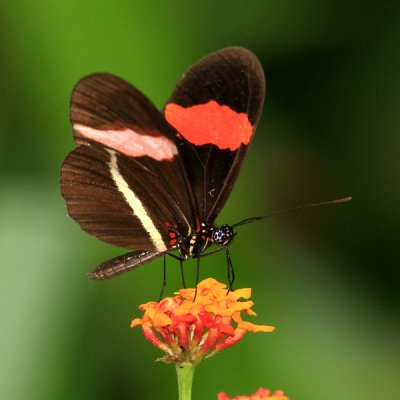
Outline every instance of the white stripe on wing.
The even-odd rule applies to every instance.
[[[110,156],[109,165],[112,178],[118,189],[123,195],[126,201],[132,210],[134,215],[139,219],[143,227],[147,232],[157,251],[161,252],[165,252],[167,249],[159,231],[157,229],[152,220],[148,214],[139,198],[135,195],[134,191],[128,184],[120,173],[117,162],[117,156],[115,151],[110,149],[106,149]]]

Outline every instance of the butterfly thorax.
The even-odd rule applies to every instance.
[[[234,235],[232,228],[227,225],[220,227],[209,226],[202,222],[200,230],[192,230],[191,234],[185,237],[181,237],[178,243],[178,247],[180,255],[183,259],[192,258],[198,258],[207,248],[213,244],[223,247],[227,246],[232,239]]]

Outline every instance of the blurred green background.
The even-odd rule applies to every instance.
[[[277,325],[275,334],[248,334],[240,344],[197,367],[193,399],[215,399],[220,389],[232,396],[255,391],[259,386],[284,389],[292,399],[359,399],[398,398],[400,365],[399,348],[399,264],[400,44],[400,4],[397,0],[380,3],[353,1],[143,1],[2,1],[0,5],[0,223],[1,275],[0,399],[176,399],[175,368],[153,362],[161,353],[143,340],[139,329],[130,330],[130,317],[138,314],[137,305],[158,297],[162,274],[161,259],[111,282],[92,282],[85,276],[96,264],[123,252],[84,233],[68,216],[59,189],[59,167],[64,157],[74,147],[68,118],[70,90],[80,77],[95,71],[109,71],[133,83],[161,107],[185,69],[201,57],[225,46],[238,45],[251,49],[263,62],[267,78],[267,95],[262,120],[235,188],[218,222],[233,223],[244,218],[292,206],[351,195],[355,198],[350,204],[300,212],[241,227],[231,250],[239,287],[252,287],[258,317],[253,322]],[[226,265],[223,253],[203,260],[200,275],[226,280]],[[171,259],[168,270],[168,294],[180,287],[179,266]],[[188,279],[194,283],[194,263],[185,263]]]

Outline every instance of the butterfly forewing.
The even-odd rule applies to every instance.
[[[111,74],[103,73],[96,73],[88,76],[80,80],[75,87],[71,97],[70,112],[70,116],[75,138],[81,137],[80,126],[102,130],[125,130],[129,128],[150,135],[165,137],[173,137],[159,112],[148,98],[137,89],[127,82]]]
[[[263,71],[258,59],[248,50],[241,48],[227,48],[207,56],[191,67],[178,84],[166,104],[164,111],[167,121],[176,128],[180,142],[179,150],[182,157],[198,203],[202,220],[211,224],[219,213],[230,193],[246,154],[251,139],[261,114],[264,99],[265,83]]]

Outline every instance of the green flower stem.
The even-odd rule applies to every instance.
[[[177,378],[178,382],[179,400],[191,400],[191,396],[193,379],[195,366],[190,363],[184,363],[179,365],[177,363],[176,366]]]

